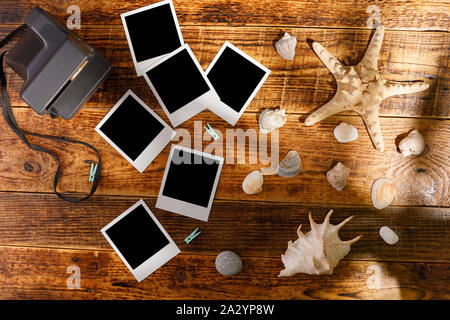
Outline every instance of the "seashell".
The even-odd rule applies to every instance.
[[[316,224],[312,218],[311,211],[309,214],[309,218],[311,229],[308,233],[304,234],[301,231],[301,224],[297,230],[298,239],[294,242],[288,241],[288,247],[284,255],[281,256],[285,269],[280,272],[279,277],[284,276],[291,276],[298,273],[315,274],[331,274],[341,259],[348,254],[350,250],[350,246],[361,238],[361,235],[349,241],[343,241],[339,238],[338,233],[339,229],[343,227],[346,223],[352,219],[352,216],[347,218],[338,225],[334,225],[330,224],[329,219],[334,210],[330,210],[324,220],[323,224]]]
[[[399,240],[399,238],[398,236],[393,230],[386,226],[384,226],[380,228],[379,233],[380,236],[387,244],[392,245],[396,244]]]
[[[327,179],[331,186],[337,190],[337,191],[341,191],[345,188],[347,179],[350,173],[350,169],[348,168],[340,162],[338,162],[332,169],[327,172]]]
[[[293,59],[295,55],[295,49],[297,42],[296,38],[290,35],[289,33],[285,32],[284,36],[278,41],[276,42],[275,46],[278,53],[282,58],[289,60],[293,60]]]
[[[261,172],[259,170],[255,170],[248,174],[244,180],[242,186],[243,190],[248,194],[256,194],[262,191],[263,180],[263,176]]]
[[[261,133],[268,133],[276,129],[281,127],[286,123],[287,117],[285,114],[285,109],[277,109],[273,110],[269,109],[265,109],[261,114],[259,118],[259,129]]]
[[[236,274],[240,272],[242,268],[242,262],[239,256],[235,253],[231,251],[223,251],[216,257],[215,264],[217,271],[222,274],[226,276],[231,276]]]
[[[380,209],[385,208],[391,204],[396,194],[397,190],[391,179],[386,178],[380,178],[375,180],[372,186],[371,195],[372,201],[375,208]]]
[[[356,140],[358,137],[358,132],[356,128],[352,125],[343,122],[334,128],[334,135],[337,140],[341,143],[347,143]]]
[[[287,154],[283,160],[277,165],[276,172],[279,176],[284,177],[292,177],[297,175],[301,172],[302,168],[302,163],[299,154],[294,150],[290,150]]]
[[[384,152],[384,145],[379,118],[381,101],[394,95],[407,94],[422,91],[428,88],[430,85],[422,81],[392,81],[384,79],[380,74],[377,67],[379,58],[380,50],[385,31],[384,26],[380,25],[376,30],[368,46],[365,54],[361,61],[356,65],[352,66],[347,66],[343,64],[327,50],[317,42],[312,42],[312,48],[319,58],[334,77],[337,83],[337,89],[335,94],[332,99],[309,115],[304,122],[307,127],[341,112],[351,110],[357,112],[362,118],[375,148],[380,152]]]
[[[404,138],[400,141],[399,146],[400,151],[402,155],[406,157],[412,155],[418,155],[422,154],[425,148],[425,142],[423,137],[417,130],[413,130]]]

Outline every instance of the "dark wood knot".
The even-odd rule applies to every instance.
[[[417,267],[417,272],[419,279],[424,280],[427,278],[427,267],[425,265],[421,264],[420,263]]]
[[[26,161],[24,164],[24,169],[29,172],[33,172],[34,171],[34,167],[32,163],[30,161]]]
[[[187,277],[187,276],[184,270],[180,268],[177,268],[175,272],[175,274],[177,278],[177,279],[182,281],[186,279]]]

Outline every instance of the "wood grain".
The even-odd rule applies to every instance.
[[[368,6],[375,4],[379,6],[381,13],[381,22],[389,28],[396,29],[448,30],[450,21],[449,13],[450,7],[449,3],[445,1],[416,0],[407,2],[399,0],[382,0],[374,2],[369,0],[363,0],[356,2],[349,0],[326,0],[318,2],[313,0],[248,0],[244,1],[232,0],[199,0],[194,2],[187,0],[173,0],[178,19],[181,25],[202,25],[207,24],[241,26],[265,26],[270,25],[276,27],[286,26],[291,27],[357,28],[366,28],[369,15],[366,11]],[[120,24],[120,14],[135,9],[157,2],[157,0],[138,0],[130,2],[101,0],[93,2],[88,0],[79,0],[75,3],[81,8],[81,20],[82,26],[101,22],[106,25]],[[0,24],[20,24],[33,6],[38,5],[56,15],[60,20],[64,21],[68,19],[67,7],[75,2],[65,0],[61,1],[43,0],[26,0],[18,2],[13,0],[3,0],[1,5],[4,9],[0,14]]]
[[[321,43],[332,53],[347,64],[357,64],[364,54],[372,33],[368,30],[283,29],[295,35],[298,41],[295,60],[291,61],[283,60],[275,50],[274,43],[283,35],[282,31],[272,27],[242,28],[209,27],[182,27],[183,37],[190,46],[205,70],[225,41],[230,41],[273,71],[248,108],[251,112],[270,107],[280,106],[290,113],[309,113],[331,99],[335,92],[336,86],[333,77],[311,49],[307,39],[312,39]],[[411,32],[387,31],[381,52],[379,67],[381,73],[386,79],[399,80],[423,80],[430,84],[430,88],[420,93],[392,97],[383,101],[380,112],[384,116],[435,117],[448,118],[450,107],[450,61],[449,36],[441,32]],[[98,26],[93,26],[79,31],[80,37],[99,50],[112,65],[113,71],[100,90],[88,103],[88,107],[112,107],[127,88],[131,88],[154,109],[161,109],[156,99],[143,78],[136,75],[122,26],[114,28]],[[18,106],[26,105],[19,95],[23,81],[8,67],[7,76],[12,104]],[[0,30],[0,39],[12,29],[3,27]]]
[[[299,275],[289,278],[276,278],[282,266],[280,259],[243,257],[243,269],[238,275],[231,277],[223,277],[216,270],[214,264],[215,256],[179,255],[170,261],[162,268],[140,283],[136,282],[125,266],[113,251],[98,251],[33,248],[0,247],[0,299],[224,299],[382,299],[449,299],[450,295],[448,283],[450,264],[422,263],[387,263],[342,261],[332,275],[315,276]],[[67,289],[68,269],[69,265],[79,265],[81,273],[81,289]]]
[[[66,8],[73,4],[80,6],[82,29],[75,32],[104,55],[114,68],[111,77],[72,121],[37,116],[18,96],[23,81],[7,67],[8,86],[19,125],[24,129],[73,138],[91,143],[99,148],[104,162],[99,188],[95,196],[79,204],[63,202],[50,194],[56,165],[51,157],[29,150],[9,128],[0,115],[0,299],[401,299],[450,299],[450,195],[450,130],[449,121],[450,99],[450,2],[419,0],[405,2],[401,0],[360,1],[270,0],[173,0],[184,38],[204,69],[209,65],[224,41],[230,41],[273,71],[234,129],[256,129],[261,109],[279,106],[287,110],[288,122],[279,131],[279,154],[281,158],[291,149],[297,150],[302,157],[303,171],[299,176],[289,179],[265,175],[263,193],[250,196],[241,190],[242,179],[250,172],[268,164],[248,162],[257,153],[248,147],[223,149],[226,160],[208,223],[154,208],[170,147],[166,148],[141,175],[95,132],[94,128],[127,89],[131,89],[163,117],[167,119],[143,78],[137,79],[119,14],[157,1],[107,1],[3,0],[0,6],[0,40],[21,23],[35,4],[49,10],[64,22],[68,16]],[[363,56],[373,32],[367,29],[367,5],[379,5],[386,31],[379,62],[379,71],[388,80],[425,80],[431,87],[422,93],[388,98],[381,106],[381,123],[386,151],[380,154],[373,147],[361,118],[350,112],[332,117],[311,127],[303,126],[305,116],[332,98],[336,87],[335,80],[310,48],[311,40],[318,41],[345,64],[356,64]],[[137,282],[100,233],[101,228],[142,197],[183,252],[141,283]],[[335,224],[351,215],[355,216],[339,234],[344,240],[363,235],[331,275],[317,276],[299,275],[289,278],[276,278],[283,266],[279,257],[286,249],[287,241],[295,239],[298,225],[308,232],[307,213],[310,209],[318,223],[330,208],[335,210],[331,220]],[[49,146],[63,156],[63,175],[59,190],[80,193],[90,190],[89,167],[83,160],[96,157],[83,147],[31,139]],[[185,139],[180,143],[199,149],[211,148],[211,137],[201,128],[207,121],[226,138],[232,128],[212,113],[205,111],[179,127],[179,132],[189,132],[201,142],[195,146]],[[393,205],[377,211],[371,206],[370,191],[373,180],[383,176],[392,177],[398,189]],[[419,157],[404,158],[397,150],[398,137],[415,128],[425,136],[427,151]],[[214,267],[215,255],[224,250],[233,250],[241,256],[244,266],[242,272],[233,277],[222,277]],[[338,193],[327,182],[326,173],[339,160],[351,169],[346,189]],[[285,31],[297,37],[296,58],[292,61],[282,60],[273,47]],[[338,144],[333,135],[333,128],[343,120],[358,128],[359,139],[349,144]],[[67,268],[77,264],[81,270],[81,290],[67,289]],[[377,231],[386,224],[398,233],[400,240],[394,247],[384,244]],[[182,240],[198,226],[203,233],[187,246]],[[236,163],[237,158],[245,159],[244,164]],[[276,140],[274,135],[269,135],[268,142]]]
[[[179,130],[184,129],[190,132],[192,140],[175,138],[175,142],[224,156],[226,160],[216,194],[216,199],[231,200],[247,200],[335,204],[354,204],[371,205],[370,190],[374,180],[383,176],[392,177],[400,189],[392,205],[413,206],[449,206],[450,144],[448,137],[450,128],[447,121],[399,118],[381,118],[381,124],[386,150],[383,154],[375,150],[360,117],[336,116],[323,121],[311,127],[304,126],[296,115],[289,116],[286,125],[279,130],[279,155],[280,159],[291,149],[297,150],[301,156],[303,164],[302,174],[288,180],[277,176],[266,176],[262,194],[248,195],[242,191],[242,181],[248,173],[264,165],[256,150],[249,149],[247,140],[245,148],[238,148],[236,138],[234,147],[221,142],[233,137],[234,130],[227,133],[228,125],[209,111],[205,111],[180,126]],[[17,108],[15,112],[19,125],[26,130],[36,130],[38,123],[40,133],[67,136],[91,143],[99,149],[104,161],[103,170],[97,194],[104,195],[157,196],[171,146],[166,147],[142,175],[95,132],[94,128],[108,111],[101,109],[84,109],[71,121],[38,116],[28,108]],[[54,160],[45,155],[29,150],[6,125],[0,125],[0,191],[52,192],[53,179],[56,168]],[[82,147],[69,145],[56,145],[55,149],[63,156],[63,166],[62,191],[87,192],[91,189],[88,180],[89,166],[84,163],[85,159],[97,160],[95,156]],[[398,136],[414,128],[418,129],[424,136],[429,148],[425,156],[405,158],[397,151],[395,141]],[[338,161],[342,162],[352,170],[345,190],[341,192],[334,190],[326,181],[326,172]],[[338,144],[333,135],[333,128],[342,121],[352,124],[357,128],[360,136],[357,141],[347,144]],[[201,128],[204,123],[210,123],[225,137],[215,145],[223,147],[223,152],[211,148],[210,136]],[[236,127],[245,131],[258,128],[257,113],[244,113]],[[194,145],[195,136],[200,142],[203,136],[202,147]],[[165,113],[159,112],[162,118],[166,119]],[[253,159],[258,161],[254,164],[249,163]],[[47,141],[40,141],[46,144],[54,144]],[[267,143],[270,147],[271,137]],[[269,149],[268,156],[273,155]]]
[[[362,239],[352,246],[352,250],[344,259],[349,260],[436,262],[450,263],[450,240],[448,236],[450,229],[450,209],[438,208],[391,207],[380,211],[371,207],[357,206],[336,206],[272,203],[249,201],[231,201],[215,200],[208,222],[203,222],[155,208],[156,198],[144,198],[145,202],[184,253],[206,255],[215,255],[224,250],[234,250],[243,256],[277,258],[286,250],[288,241],[297,239],[296,230],[299,225],[303,225],[303,232],[309,231],[308,212],[311,211],[316,222],[321,223],[330,208],[335,209],[330,223],[337,224],[349,216],[355,216],[340,232],[341,239],[347,240],[362,234]],[[140,199],[135,197],[111,197],[97,196],[79,204],[66,203],[51,195],[11,193],[0,193],[0,245],[17,246],[27,246],[99,250],[112,248],[98,231]],[[386,245],[377,233],[382,225],[387,225],[399,235],[400,241],[394,246]],[[188,245],[183,240],[198,226],[202,230],[202,234]]]

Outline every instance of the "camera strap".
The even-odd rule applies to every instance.
[[[32,150],[49,154],[57,161],[57,169],[55,174],[53,186],[55,194],[62,199],[74,203],[82,201],[90,197],[96,191],[100,177],[102,160],[99,151],[94,147],[86,142],[73,140],[65,137],[62,137],[47,135],[21,130],[18,125],[13,114],[7,89],[7,83],[3,65],[5,55],[7,50],[0,55],[0,82],[2,89],[0,99],[3,115],[7,123],[20,139]],[[83,145],[91,149],[97,154],[98,162],[91,190],[89,194],[80,198],[75,198],[59,192],[57,190],[58,183],[61,175],[61,159],[57,154],[50,150],[41,146],[31,143],[28,139],[26,135],[38,137],[66,143],[71,143]],[[0,49],[16,35],[28,27],[24,24],[13,31],[0,42]]]

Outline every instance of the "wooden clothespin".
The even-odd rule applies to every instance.
[[[186,237],[184,241],[188,244],[199,235],[201,234],[201,230],[198,229],[200,228],[196,228],[188,237]]]
[[[93,161],[89,160],[85,160],[86,163],[90,163],[91,165],[90,169],[89,182],[94,182],[96,170],[97,170],[97,163],[96,165]]]
[[[214,140],[216,140],[220,138],[218,134],[213,130],[209,123],[207,123],[207,128],[205,125],[204,127],[207,132],[211,135]]]

